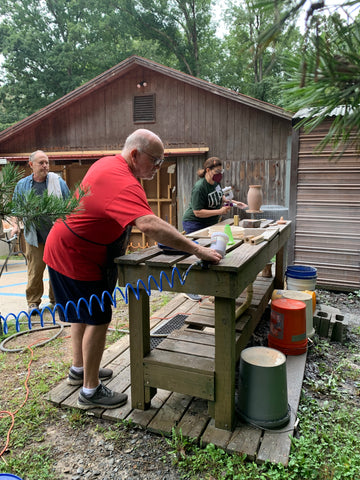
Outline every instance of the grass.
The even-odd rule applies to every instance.
[[[267,463],[260,465],[248,461],[242,456],[228,454],[210,444],[203,449],[182,437],[181,432],[173,430],[172,437],[169,442],[174,463],[182,474],[182,478],[187,479],[271,480],[354,480],[360,478],[360,452],[358,446],[358,432],[360,428],[360,383],[359,368],[354,375],[354,366],[360,364],[358,349],[360,342],[360,328],[352,330],[357,339],[357,348],[345,347],[336,350],[335,366],[325,360],[327,355],[334,355],[334,345],[327,340],[319,340],[315,343],[313,355],[319,358],[319,374],[315,380],[305,381],[298,413],[300,424],[299,435],[292,439],[291,453],[288,466]],[[354,388],[346,389],[344,385],[353,385]]]
[[[242,456],[229,454],[211,444],[202,449],[174,429],[163,453],[164,463],[171,458],[180,478],[189,479],[218,480],[355,480],[360,478],[360,452],[358,446],[358,433],[360,429],[360,356],[359,352],[360,338],[360,328],[352,330],[353,342],[342,346],[330,342],[326,339],[315,339],[314,346],[309,355],[318,369],[317,373],[304,381],[298,416],[300,420],[298,436],[292,439],[291,453],[288,466],[266,463],[260,466]],[[54,427],[65,425],[75,431],[87,427],[117,445],[120,456],[123,449],[124,439],[132,425],[125,421],[115,424],[110,423],[99,427],[99,422],[78,410],[63,410],[53,406],[45,400],[45,396],[53,386],[66,376],[69,364],[61,355],[66,339],[60,338],[51,342],[48,346],[34,350],[34,357],[29,384],[29,399],[15,415],[15,425],[11,433],[7,452],[0,459],[0,472],[13,473],[27,480],[61,480],[54,472],[53,446],[47,442],[47,425]],[[0,402],[2,410],[14,412],[22,405],[26,394],[24,385],[30,353],[0,354]],[[12,420],[9,415],[0,419],[0,452],[4,447]],[[116,336],[108,342],[117,340]]]

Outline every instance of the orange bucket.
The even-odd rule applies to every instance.
[[[271,305],[270,328],[270,332],[268,336],[268,347],[276,349],[287,355],[299,355],[307,352],[307,345],[308,341],[306,333],[306,305],[303,301],[285,298],[280,298],[272,301]]]

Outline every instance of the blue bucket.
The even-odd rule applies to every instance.
[[[286,276],[293,278],[304,279],[312,279],[317,277],[317,269],[313,267],[309,266],[295,265],[291,265],[293,266],[288,266],[286,270]]]
[[[307,290],[314,291],[316,287],[317,272],[316,268],[309,266],[297,265],[293,265],[287,267],[285,275],[287,288],[289,290],[295,290],[302,291]]]
[[[21,478],[15,475],[7,473],[0,473],[0,480],[22,480]]]

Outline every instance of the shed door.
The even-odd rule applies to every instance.
[[[152,180],[140,180],[143,186],[150,206],[155,215],[156,215],[175,227],[177,226],[176,177],[176,163],[174,159],[166,159],[166,157],[160,169]],[[154,240],[148,237],[134,227],[130,239],[130,248],[133,250],[156,244]]]

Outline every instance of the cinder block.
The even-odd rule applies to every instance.
[[[347,332],[348,322],[342,314],[337,314],[335,315],[334,315],[331,321],[331,341],[335,341],[337,342],[344,343],[346,339]]]
[[[313,323],[315,331],[319,336],[324,337],[328,337],[330,328],[330,323],[332,315],[330,313],[321,311],[322,310],[316,310],[314,315],[313,318]]]

